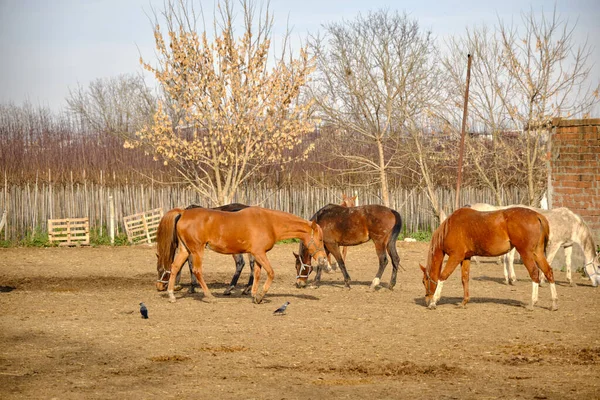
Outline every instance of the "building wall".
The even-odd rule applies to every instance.
[[[549,160],[549,202],[551,208],[566,207],[582,217],[594,233],[595,244],[600,244],[600,119],[566,120],[557,118],[553,120],[553,131],[550,143]]]

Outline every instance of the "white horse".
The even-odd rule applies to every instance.
[[[546,251],[548,263],[551,263],[560,247],[564,248],[566,268],[566,278],[571,286],[576,286],[572,279],[571,268],[572,245],[576,243],[582,248],[585,259],[584,269],[594,287],[600,285],[600,253],[597,254],[592,234],[589,228],[580,216],[568,209],[563,207],[550,210],[546,210],[524,206],[538,212],[544,215],[548,220],[550,229],[549,242]],[[516,282],[516,276],[514,270],[514,259],[515,253],[514,249],[504,256],[504,272],[505,280],[507,284]],[[471,204],[470,208],[480,211],[492,211],[516,206],[525,207],[521,205],[499,206],[494,206],[484,203]]]

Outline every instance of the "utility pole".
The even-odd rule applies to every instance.
[[[466,125],[468,105],[469,87],[470,81],[470,77],[471,61],[472,59],[470,54],[468,54],[468,63],[467,68],[466,87],[464,100],[463,117],[462,122],[461,137],[459,153],[458,167],[457,182],[456,191],[455,206],[455,210],[459,208],[459,201],[460,191],[462,176],[462,172],[464,152],[464,146]]]

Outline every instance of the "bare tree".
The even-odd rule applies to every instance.
[[[80,85],[75,89],[70,90],[67,102],[70,111],[76,115],[81,121],[91,129],[99,133],[109,133],[124,137],[131,137],[135,131],[149,121],[156,107],[156,99],[151,90],[146,85],[141,75],[129,74],[124,74],[117,77],[96,79],[89,84],[87,88]]]
[[[433,42],[429,32],[421,32],[416,21],[412,21],[404,14],[384,10],[358,16],[355,20],[325,25],[326,34],[312,37],[308,42],[317,59],[317,77],[312,88],[312,93],[322,117],[330,126],[336,127],[342,140],[331,141],[327,148],[356,167],[354,171],[363,174],[372,174],[380,186],[383,204],[389,206],[388,174],[399,154],[398,136],[406,129],[406,121],[423,113],[432,101],[433,93],[430,80],[435,76],[432,55],[434,51]],[[344,143],[344,136],[353,141]]]
[[[598,99],[598,87],[585,86],[590,74],[589,56],[591,49],[586,43],[576,47],[573,35],[576,25],[564,20],[555,11],[549,16],[545,12],[538,16],[532,11],[522,14],[521,26],[507,25],[501,20],[493,33],[485,27],[468,31],[464,40],[451,41],[449,56],[445,61],[446,70],[456,89],[453,93],[460,93],[464,85],[455,54],[470,52],[474,55],[470,109],[473,124],[492,136],[491,154],[479,143],[470,141],[472,160],[483,183],[495,191],[497,203],[501,205],[500,190],[512,173],[521,174],[528,189],[527,203],[537,205],[545,189],[545,144],[548,139],[548,124],[553,117],[568,117],[578,114],[584,117]],[[507,161],[513,171],[506,168]],[[511,137],[517,131],[516,139]]]
[[[242,33],[238,36],[235,31],[236,25],[233,2],[225,0],[218,3],[214,21],[214,39],[209,42],[209,34],[206,29],[198,33],[196,29],[197,13],[187,2],[169,2],[161,17],[167,26],[165,32],[156,20],[154,34],[158,56],[158,66],[143,60],[144,67],[153,73],[161,86],[173,112],[168,114],[164,104],[160,102],[153,122],[136,133],[137,139],[126,144],[146,148],[155,158],[173,166],[184,181],[216,205],[231,202],[239,186],[258,172],[261,167],[270,163],[284,163],[292,158],[290,150],[299,144],[305,134],[313,130],[315,124],[309,119],[310,103],[299,100],[301,90],[313,69],[313,64],[305,49],[300,49],[297,59],[290,55],[288,46],[284,45],[272,67],[268,65],[273,19],[267,7],[258,11],[255,2],[243,0],[239,3],[242,9]]]

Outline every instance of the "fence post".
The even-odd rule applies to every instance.
[[[112,195],[109,195],[109,212],[110,234],[110,239],[111,245],[114,245],[115,239],[115,212],[114,199]]]

